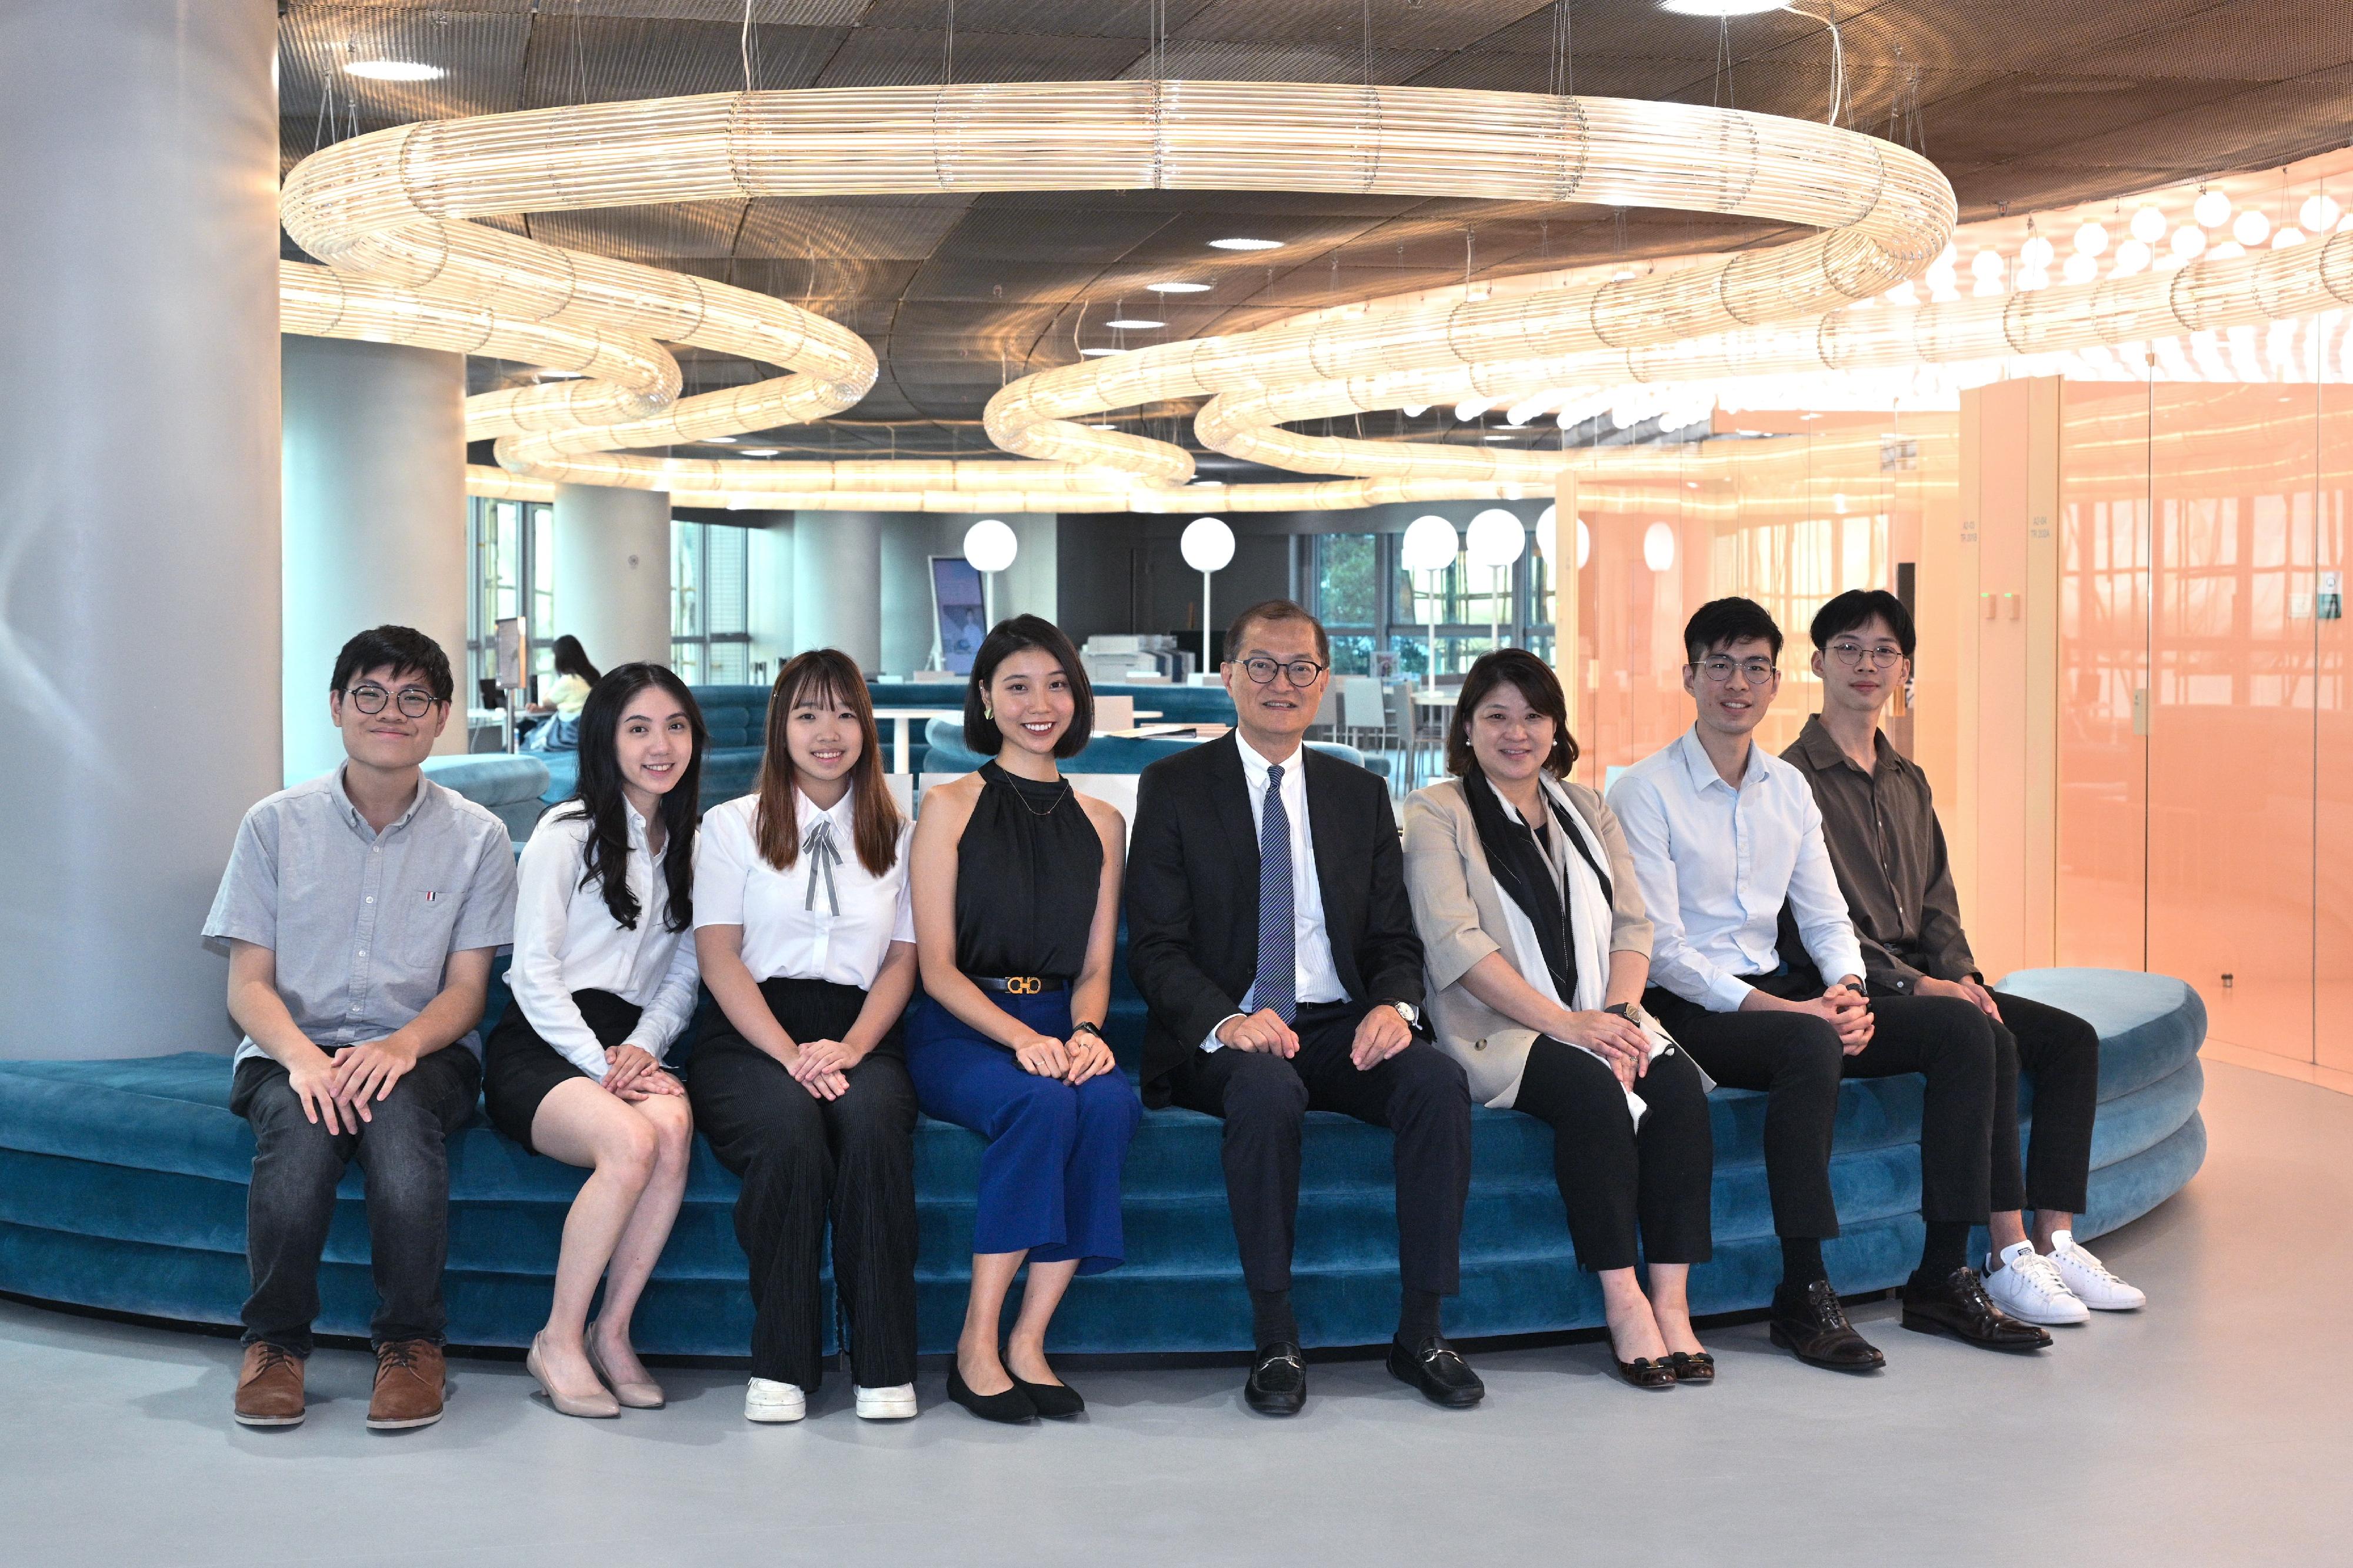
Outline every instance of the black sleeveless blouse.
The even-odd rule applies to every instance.
[[[1103,865],[1102,839],[1066,780],[1047,784],[1014,776],[992,760],[978,771],[985,784],[958,846],[958,873],[955,909],[957,963],[965,973],[987,977],[1028,975],[1071,982],[1082,973]]]

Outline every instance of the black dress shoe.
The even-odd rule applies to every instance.
[[[1411,1350],[1393,1342],[1387,1359],[1388,1370],[1398,1379],[1419,1390],[1430,1401],[1443,1406],[1459,1408],[1479,1404],[1485,1393],[1483,1384],[1441,1335],[1424,1336]]]
[[[1883,1369],[1885,1357],[1853,1330],[1831,1282],[1818,1279],[1808,1285],[1801,1299],[1792,1300],[1777,1289],[1768,1327],[1772,1344],[1791,1351],[1802,1363],[1832,1370],[1866,1372]]]
[[[1978,1272],[1965,1265],[1933,1285],[1908,1280],[1902,1292],[1902,1326],[1916,1331],[1947,1334],[1982,1348],[2011,1352],[2029,1352],[2049,1347],[2053,1342],[2048,1331],[2006,1314],[1989,1298]]]
[[[1076,1391],[1066,1384],[1030,1383],[1008,1371],[1015,1389],[1028,1398],[1039,1416],[1056,1419],[1072,1418],[1085,1411],[1085,1401]]]
[[[1251,1409],[1267,1415],[1282,1416],[1296,1415],[1303,1406],[1307,1386],[1300,1347],[1294,1342],[1280,1342],[1258,1349],[1244,1390],[1245,1400]]]
[[[975,1392],[962,1377],[959,1369],[952,1369],[947,1383],[947,1394],[952,1400],[980,1418],[1003,1424],[1027,1424],[1037,1420],[1039,1412],[1018,1381],[1008,1390],[985,1396]]]

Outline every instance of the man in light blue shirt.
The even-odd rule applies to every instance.
[[[1820,814],[1806,777],[1752,740],[1778,692],[1782,635],[1765,609],[1744,597],[1705,604],[1686,625],[1683,687],[1694,700],[1694,728],[1626,773],[1608,795],[1632,855],[1654,931],[1651,985],[1644,1005],[1719,1084],[1766,1091],[1765,1161],[1785,1275],[1774,1297],[1771,1338],[1809,1363],[1846,1371],[1874,1371],[1885,1361],[1848,1322],[1823,1262],[1821,1242],[1840,1234],[1829,1169],[1841,1079],[1921,1072],[1927,1079],[1922,1133],[1922,1213],[1929,1233],[1920,1265],[1904,1289],[1904,1322],[1993,1349],[2027,1350],[2050,1344],[2048,1334],[2000,1312],[1966,1261],[1968,1234],[1989,1212],[1994,1042],[1982,1013],[1950,996],[1866,997],[1863,956],[1824,844]]]

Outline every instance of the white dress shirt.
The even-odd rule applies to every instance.
[[[1634,859],[1653,932],[1651,980],[1696,1005],[1719,1012],[1737,1011],[1752,988],[1740,976],[1772,973],[1782,963],[1777,948],[1778,916],[1786,902],[1807,951],[1828,983],[1864,973],[1862,952],[1824,845],[1820,813],[1803,773],[1753,743],[1738,790],[1723,781],[1693,730],[1627,771],[1607,795]]]
[[[858,858],[854,835],[854,791],[826,811],[794,791],[801,849],[790,869],[779,870],[759,855],[756,834],[757,795],[741,796],[709,812],[703,821],[694,897],[696,926],[738,925],[743,928],[741,957],[755,982],[780,977],[815,979],[870,990],[893,942],[915,942],[908,873],[909,828],[902,823],[891,868],[876,878]],[[814,847],[819,825],[825,825],[838,858],[828,862]]]
[[[1264,805],[1272,766],[1278,760],[1285,770],[1281,791],[1290,831],[1294,919],[1294,1000],[1301,1004],[1346,1001],[1331,953],[1314,852],[1303,768],[1303,747],[1296,747],[1288,758],[1271,760],[1264,757],[1237,732],[1236,745],[1241,760],[1255,834],[1263,835]],[[1242,1000],[1240,1016],[1256,1010],[1255,984]],[[1208,1052],[1223,1048],[1214,1028],[1200,1047]]]
[[[699,992],[696,952],[689,933],[668,929],[668,886],[648,845],[645,818],[625,805],[628,833],[628,883],[639,903],[637,929],[624,930],[613,917],[597,885],[582,886],[591,824],[578,814],[577,802],[565,802],[543,815],[520,856],[510,984],[514,1003],[540,1037],[598,1082],[606,1074],[605,1047],[583,1017],[571,994],[583,990],[606,991],[643,1009],[627,1041],[659,1059],[693,1015]]]

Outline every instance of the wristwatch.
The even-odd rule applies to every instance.
[[[1098,1026],[1090,1021],[1081,1020],[1071,1025],[1071,1032],[1075,1034],[1082,1032],[1093,1036],[1100,1041],[1103,1041],[1103,1037]]]
[[[1621,1003],[1605,1006],[1602,1011],[1609,1014],[1617,1016],[1630,1022],[1634,1019],[1635,1005],[1629,1003]]]
[[[1418,1028],[1420,1021],[1420,1010],[1411,1004],[1401,1001],[1390,1001],[1385,1005],[1395,1010],[1410,1029]]]

